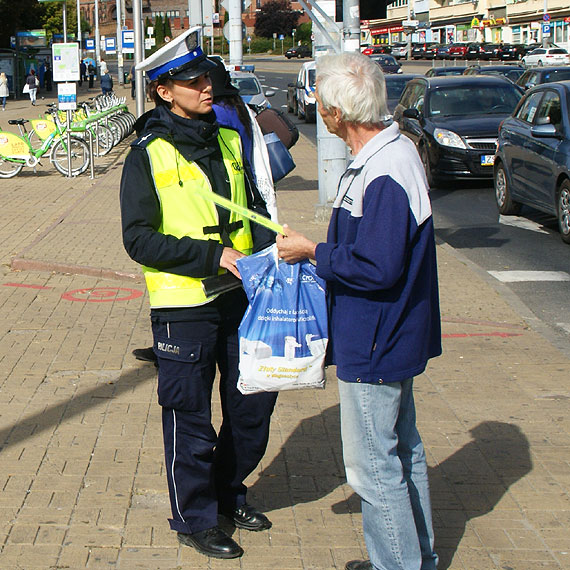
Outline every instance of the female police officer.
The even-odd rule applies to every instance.
[[[178,532],[179,541],[215,558],[234,558],[244,554],[240,546],[218,527],[218,512],[230,517],[237,527],[257,531],[271,527],[268,518],[246,502],[246,488],[242,481],[255,469],[265,452],[275,394],[241,395],[236,388],[238,373],[238,326],[248,303],[242,288],[208,298],[200,285],[204,278],[228,271],[239,277],[235,260],[274,242],[274,234],[239,215],[219,207],[196,194],[196,188],[217,193],[241,205],[264,210],[262,199],[245,177],[239,133],[219,126],[212,111],[212,90],[208,72],[214,66],[199,49],[197,29],[189,30],[138,65],[149,77],[148,93],[157,105],[125,161],[121,185],[122,240],[129,255],[142,266],[150,297],[154,350],[158,359],[158,397],[162,410],[165,456],[172,513],[171,528]],[[217,435],[211,423],[211,396],[217,365],[220,373],[220,394],[224,422]]]

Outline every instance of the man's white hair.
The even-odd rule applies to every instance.
[[[321,103],[325,110],[329,111],[333,108],[339,108],[343,121],[367,125],[378,125],[388,120],[390,116],[387,106],[386,86],[383,73],[379,65],[366,56],[359,53],[343,53],[338,55],[327,55],[318,57],[316,63],[317,73],[316,78],[317,90]]]

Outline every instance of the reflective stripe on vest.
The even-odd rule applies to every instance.
[[[150,142],[146,148],[149,158],[156,190],[160,201],[162,220],[158,232],[180,238],[185,237],[206,240],[212,239],[222,243],[222,236],[218,233],[204,234],[203,228],[220,225],[218,213],[214,203],[201,197],[194,190],[198,185],[212,192],[210,181],[202,169],[195,162],[189,162],[177,151],[173,145],[163,139],[157,138]],[[143,266],[144,273],[152,308],[164,308],[198,306],[211,301],[216,297],[206,297],[201,286],[202,278],[195,278],[168,273],[149,267]],[[247,203],[239,134],[232,130],[219,128],[218,140],[231,189],[231,200],[246,207]],[[234,248],[247,255],[251,254],[253,245],[249,220],[231,211],[229,223],[242,221],[243,227],[228,234]],[[219,273],[226,272],[220,268]]]

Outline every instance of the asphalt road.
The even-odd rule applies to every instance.
[[[563,351],[570,354],[570,246],[562,242],[558,233],[556,220],[524,206],[520,216],[499,216],[495,203],[492,180],[487,183],[455,183],[432,189],[431,194],[437,239],[449,244],[462,254],[468,263],[473,263],[503,293],[510,296],[512,302],[525,311],[527,318],[542,328],[542,332]],[[256,65],[256,72],[264,87],[276,90],[276,95],[270,99],[272,106],[286,110],[286,98],[287,84],[295,80],[303,60],[288,60],[280,57],[247,58]],[[290,114],[300,131],[316,143],[316,124],[307,124]],[[403,62],[405,72],[423,73],[432,66],[432,62]]]

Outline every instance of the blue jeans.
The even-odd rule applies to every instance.
[[[364,536],[369,556],[375,570],[434,570],[437,566],[437,556],[434,551],[434,538],[425,453],[416,425],[415,408],[412,389],[413,378],[404,381],[379,385],[339,381],[343,453],[348,483],[361,498]]]

